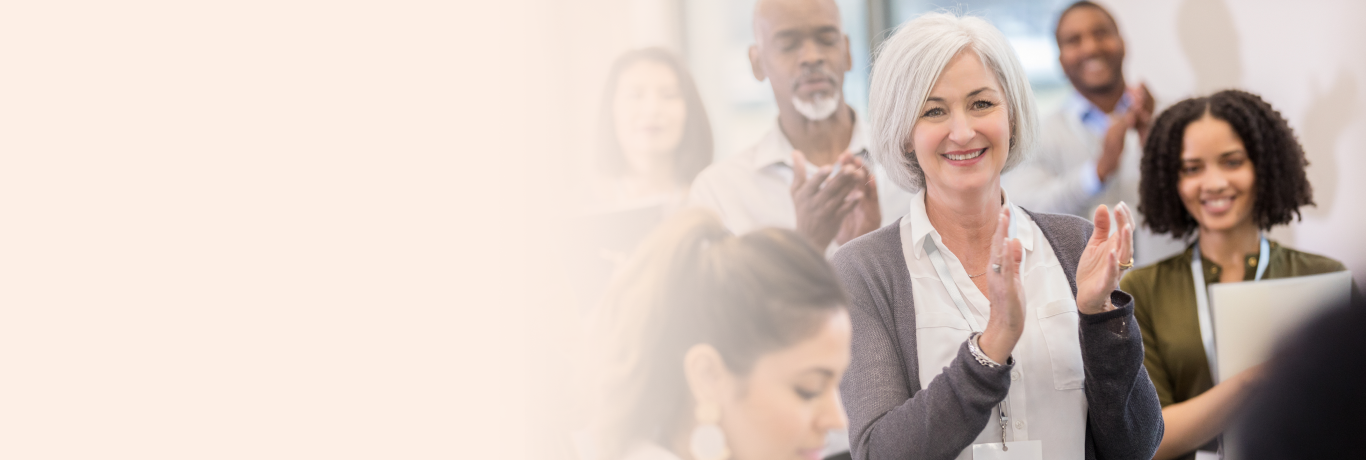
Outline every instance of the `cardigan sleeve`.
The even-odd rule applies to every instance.
[[[953,459],[972,442],[990,420],[992,408],[1006,397],[1009,387],[1011,365],[989,368],[973,359],[964,342],[953,362],[922,391],[917,377],[918,369],[911,368],[902,353],[914,353],[914,337],[897,337],[899,326],[914,330],[914,309],[911,300],[908,275],[893,265],[901,251],[897,237],[894,247],[872,247],[870,239],[856,240],[835,255],[834,265],[850,298],[849,309],[853,327],[851,364],[841,384],[842,396],[849,415],[851,452],[855,459]]]
[[[1145,357],[1142,336],[1134,314],[1133,297],[1119,290],[1112,292],[1111,302],[1119,308],[1102,313],[1081,315],[1080,338],[1086,379],[1085,390],[1088,402],[1088,450],[1094,449],[1094,458],[1102,460],[1123,459],[1150,459],[1156,451],[1165,430],[1160,405],[1153,385],[1143,365]]]

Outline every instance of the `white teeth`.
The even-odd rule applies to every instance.
[[[983,153],[984,153],[985,149],[979,149],[971,153],[960,155],[944,155],[948,158],[956,161],[967,160],[975,158]]]
[[[1220,198],[1222,199],[1208,200],[1204,203],[1207,207],[1216,208],[1222,208],[1227,206],[1231,203],[1231,199],[1227,198]]]

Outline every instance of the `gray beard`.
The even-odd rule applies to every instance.
[[[805,101],[793,94],[791,101],[794,107],[801,115],[810,121],[821,121],[829,118],[835,113],[838,108],[842,92],[837,91],[830,95],[825,97],[816,96],[812,102]]]

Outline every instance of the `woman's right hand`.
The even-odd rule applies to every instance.
[[[1022,248],[1019,239],[1007,239],[1011,216],[1009,207],[1004,207],[998,217],[997,229],[992,239],[987,279],[990,304],[990,316],[986,327],[979,339],[979,346],[985,354],[995,362],[1005,364],[1023,332],[1025,321],[1025,310],[1024,291],[1019,272],[1019,266],[1022,259]],[[992,269],[995,264],[1001,267],[999,273]]]

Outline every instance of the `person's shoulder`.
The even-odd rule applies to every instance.
[[[868,294],[876,291],[883,292],[897,289],[894,287],[908,283],[910,279],[902,246],[900,231],[900,218],[893,222],[878,229],[856,238],[841,246],[831,258],[831,264],[848,294],[859,297],[859,293]]]
[[[753,151],[755,149],[750,148],[716,161],[709,165],[700,172],[698,176],[698,181],[705,177],[710,177],[735,171],[742,171],[745,165],[752,163]]]
[[[712,196],[717,197],[734,195],[737,187],[748,179],[744,176],[750,171],[747,166],[748,162],[739,157],[746,156],[741,153],[717,161],[703,169],[693,180],[691,187],[693,197],[702,196]]]
[[[1077,110],[1072,102],[1066,101],[1039,119],[1039,145],[1032,154],[1036,156],[1056,156],[1064,153],[1059,149],[1068,149],[1075,148],[1078,138],[1078,130],[1080,123]]]
[[[1068,124],[1071,118],[1075,116],[1075,109],[1071,108],[1069,104],[1063,102],[1063,104],[1044,115],[1040,120],[1040,127],[1043,132],[1047,134],[1051,132],[1064,132],[1068,130]]]
[[[1046,125],[1062,124],[1076,114],[1076,109],[1068,102],[1063,102],[1046,114],[1043,118],[1043,123]]]
[[[755,169],[753,165],[758,151],[758,145],[754,145],[712,163],[702,170],[694,180],[694,186],[701,184],[707,185],[719,182],[723,183],[733,181],[738,176],[746,174]]]
[[[901,220],[897,219],[889,224],[858,237],[841,246],[830,260],[837,270],[841,270],[893,263],[905,263],[901,245],[900,224]]]
[[[1286,259],[1294,271],[1295,276],[1311,275],[1343,271],[1347,269],[1343,263],[1335,259],[1321,255],[1297,250],[1276,243],[1285,254]]]

